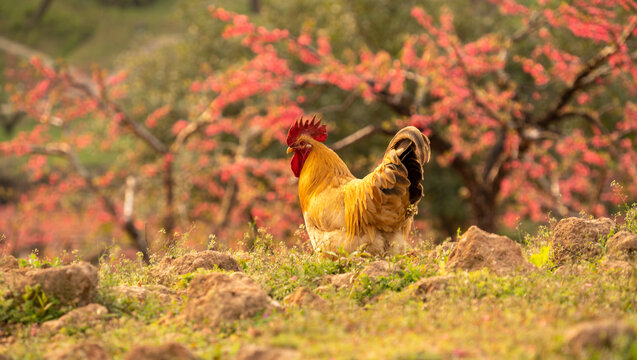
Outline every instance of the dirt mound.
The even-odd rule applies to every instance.
[[[216,268],[223,270],[241,272],[242,270],[237,261],[231,256],[221,252],[210,250],[204,251],[185,254],[181,257],[173,259],[168,257],[164,258],[160,263],[160,267],[165,268],[171,268],[172,271],[180,275],[192,272],[200,268],[202,269],[209,270]]]
[[[45,294],[58,300],[62,306],[81,306],[86,305],[92,302],[95,296],[98,279],[97,269],[90,264],[83,262],[79,263],[55,268],[39,269],[17,269],[5,273],[5,278],[6,284],[10,291],[15,296],[19,296],[23,293],[26,286],[34,287],[39,284]]]
[[[184,346],[178,343],[168,343],[157,346],[149,345],[140,345],[133,348],[122,358],[125,360],[193,360],[200,359]]]
[[[327,302],[321,297],[310,290],[304,287],[298,287],[296,291],[289,295],[284,298],[283,301],[286,305],[301,307],[308,307],[312,308],[319,309],[323,308],[327,306]]]
[[[324,285],[318,288],[317,291],[321,291],[325,290],[330,286],[337,290],[351,286],[355,278],[354,273],[350,272],[346,272],[348,273],[326,275],[322,277],[322,282]]]
[[[331,287],[337,290],[350,287],[353,285],[357,277],[361,275],[365,275],[372,279],[380,277],[388,277],[398,272],[398,265],[390,263],[384,260],[378,260],[372,262],[367,265],[358,273],[350,272],[339,274],[332,274],[323,276],[321,280],[322,286],[317,288],[317,292],[324,291]]]
[[[451,275],[445,276],[435,276],[422,279],[410,286],[415,296],[423,300],[423,301],[427,301],[431,294],[435,292],[440,290],[444,290],[448,285],[450,281],[455,277]]]
[[[612,320],[596,320],[578,324],[568,329],[565,336],[565,344],[570,353],[579,354],[587,350],[598,350],[611,348],[618,345],[623,341],[627,342],[636,339],[636,331],[630,326],[620,321]]]
[[[531,271],[535,267],[524,259],[520,245],[516,243],[507,237],[486,232],[473,225],[461,237],[451,252],[446,266],[450,269],[461,269],[469,271],[479,270],[485,267],[499,275],[508,274],[515,271]]]
[[[176,292],[168,287],[161,285],[154,285],[134,286],[121,285],[113,288],[113,290],[119,297],[127,297],[141,301],[145,301],[149,297],[154,297],[163,303],[169,303],[174,300],[179,300]]]
[[[97,304],[89,304],[89,305],[72,310],[58,319],[44,322],[41,327],[42,331],[57,332],[65,327],[76,327],[85,326],[87,327],[105,318],[109,311],[104,306]]]
[[[633,260],[637,259],[637,235],[626,231],[620,231],[613,236],[607,241],[606,246],[607,253],[606,255],[608,259],[617,260]]]
[[[296,360],[301,358],[299,352],[291,349],[275,348],[253,345],[248,345],[240,348],[235,360]]]
[[[182,275],[196,271],[197,269],[212,270],[216,268],[221,270],[241,272],[242,270],[238,262],[231,256],[221,252],[210,250],[189,253],[177,258],[167,257],[163,258],[157,266],[156,274],[163,283],[169,283],[172,278],[176,275]]]
[[[0,258],[0,271],[7,271],[11,269],[15,269],[19,268],[19,264],[18,260],[14,257],[10,255],[6,255],[1,257]]]
[[[579,260],[595,258],[601,254],[600,239],[608,235],[615,225],[613,221],[607,218],[593,219],[586,219],[571,217],[560,220],[553,230],[551,241],[553,247],[552,260],[557,266],[569,262],[575,262]]]
[[[628,276],[632,275],[632,273],[637,271],[637,264],[630,262],[622,260],[618,260],[604,259],[600,264],[600,269],[605,272],[610,273],[621,275]]]
[[[103,346],[98,343],[92,342],[84,342],[86,343],[77,344],[61,348],[57,348],[45,355],[43,360],[83,360],[87,359],[96,360],[109,360],[111,358],[103,347]]]
[[[372,262],[367,265],[361,270],[360,274],[364,274],[371,278],[383,277],[387,277],[397,272],[397,270],[395,265],[383,260],[378,260],[373,262]]]
[[[280,308],[279,304],[270,298],[264,290],[253,280],[244,274],[239,272],[230,274],[222,273],[213,273],[196,276],[189,285],[187,293],[188,300],[181,314],[187,320],[203,326],[217,327],[223,323],[254,316],[259,313],[271,311],[276,308]]]
[[[556,269],[553,274],[557,276],[568,277],[574,277],[584,273],[589,269],[586,265],[578,264],[564,264]]]

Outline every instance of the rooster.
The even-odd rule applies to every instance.
[[[287,138],[287,153],[294,153],[291,162],[291,168],[295,176],[299,178],[299,197],[307,231],[314,250],[328,255],[344,251],[348,253],[363,251],[373,255],[391,255],[405,252],[407,238],[422,195],[423,164],[429,161],[430,153],[429,139],[413,126],[404,127],[393,138],[389,144],[380,165],[363,179],[356,178],[337,154],[323,143],[327,138],[327,129],[315,117],[311,120],[298,120],[289,130]]]

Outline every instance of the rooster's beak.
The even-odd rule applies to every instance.
[[[287,154],[289,154],[293,152],[294,150],[293,148],[289,147],[288,146],[286,153]]]

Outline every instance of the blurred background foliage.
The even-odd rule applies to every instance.
[[[0,35],[40,51],[80,69],[90,70],[93,63],[114,72],[124,70],[128,73],[126,94],[121,103],[122,107],[136,118],[143,119],[158,108],[170,103],[170,112],[151,130],[159,139],[167,140],[174,136],[170,129],[177,120],[193,118],[193,109],[205,101],[204,94],[190,92],[192,81],[203,81],[208,75],[246,61],[252,54],[235,39],[224,39],[220,36],[226,24],[211,19],[207,9],[210,4],[250,16],[252,22],[270,28],[286,28],[295,36],[313,33],[329,36],[334,54],[345,63],[356,63],[359,50],[386,51],[393,56],[399,56],[407,35],[422,31],[420,26],[409,14],[413,6],[420,6],[435,19],[447,9],[454,13],[456,30],[462,40],[469,42],[488,32],[496,31],[503,35],[511,34],[522,27],[516,17],[503,17],[496,7],[487,1],[465,0],[324,0],[216,0],[22,0],[0,2]],[[396,115],[387,106],[377,102],[369,103],[334,87],[298,89],[298,95],[307,98],[303,105],[305,113],[322,112],[331,128],[328,143],[334,142],[371,123],[382,125]],[[457,174],[432,162],[425,180],[425,200],[422,205],[438,234],[451,235],[470,221],[471,212],[466,203],[467,192]],[[378,134],[339,153],[357,176],[364,175],[375,166],[385,149],[389,136]],[[1,159],[0,164],[0,188],[10,189],[14,195],[0,193],[0,201],[16,201],[15,195],[30,185],[21,182],[15,159]],[[13,125],[11,109],[2,112],[0,140],[12,138],[18,129],[32,126],[26,116]],[[88,153],[80,154],[91,168],[104,170],[112,165],[114,155]],[[605,120],[611,122],[622,114],[614,113],[609,99],[624,99],[629,96],[611,87],[608,94],[601,94],[595,101],[609,106]],[[559,48],[586,56],[596,51],[585,42],[570,42],[565,37]],[[520,86],[534,81],[517,65],[508,72]],[[3,55],[0,59],[0,80],[7,69],[25,60]],[[282,157],[283,147],[274,145],[264,149],[264,157]],[[533,39],[526,39],[514,45],[523,49],[532,49],[536,45]],[[1,91],[0,102],[6,105],[7,95]],[[577,122],[570,122],[568,126],[585,127]],[[292,65],[300,68],[307,66],[300,62]],[[124,164],[127,159],[116,159]],[[248,101],[259,102],[257,97]],[[243,106],[256,105],[244,102]]]

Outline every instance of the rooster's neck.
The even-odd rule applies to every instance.
[[[313,147],[306,160],[301,171],[299,182],[299,197],[302,209],[305,212],[310,201],[313,196],[329,187],[337,187],[354,178],[346,165],[335,152],[320,142],[312,142]]]

